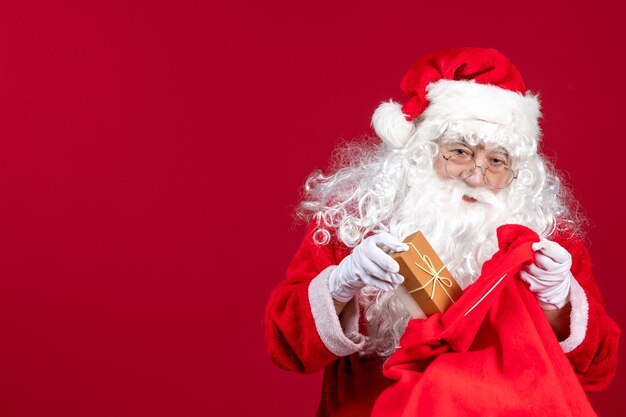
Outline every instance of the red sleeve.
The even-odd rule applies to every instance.
[[[584,328],[584,338],[570,352],[566,350],[566,354],[576,373],[582,385],[586,391],[598,391],[606,388],[615,375],[617,363],[618,345],[620,330],[616,323],[608,316],[604,308],[601,294],[593,275],[591,258],[585,245],[577,236],[557,241],[572,254],[572,265],[571,272],[582,290],[583,305],[586,311],[575,311],[575,288],[572,286],[572,328],[577,319]]]
[[[312,236],[315,226],[313,222],[308,228],[303,241],[287,270],[286,277],[272,292],[265,313],[265,336],[270,356],[273,362],[283,369],[304,373],[310,373],[320,370],[341,356],[353,353],[359,349],[358,340],[345,334],[345,324],[341,323],[334,310],[332,299],[328,290],[327,279],[330,270],[342,260],[350,251],[344,246],[332,243],[320,246],[314,243]],[[356,310],[353,305],[350,310]]]

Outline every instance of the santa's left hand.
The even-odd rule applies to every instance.
[[[533,243],[532,248],[535,251],[534,256],[534,264],[526,265],[520,272],[521,278],[528,284],[530,289],[535,295],[542,309],[547,310],[553,310],[563,308],[569,301],[570,287],[573,277],[570,271],[572,264],[572,258],[570,253],[557,243],[549,240],[540,240],[542,241]]]

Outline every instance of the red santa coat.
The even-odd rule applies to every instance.
[[[369,416],[379,394],[393,383],[382,375],[383,358],[367,357],[359,355],[364,343],[364,324],[360,319],[358,307],[353,299],[338,318],[328,288],[328,277],[332,269],[352,250],[336,242],[323,246],[316,245],[311,237],[315,226],[309,225],[303,241],[288,269],[286,278],[272,293],[266,311],[266,337],[271,359],[282,368],[302,373],[312,373],[324,368],[323,391],[317,416]],[[619,329],[605,313],[600,293],[592,274],[590,257],[583,242],[575,237],[552,236],[551,239],[559,243],[572,254],[573,262],[571,271],[575,278],[571,291],[572,314],[570,336],[560,344],[583,388],[588,391],[597,391],[606,387],[615,374]]]

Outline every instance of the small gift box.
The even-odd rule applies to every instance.
[[[391,255],[400,265],[400,273],[405,279],[403,284],[397,287],[396,294],[413,317],[423,317],[420,311],[429,316],[438,312],[442,313],[462,295],[463,291],[421,232],[417,232],[407,237],[404,241],[409,247],[408,251]]]

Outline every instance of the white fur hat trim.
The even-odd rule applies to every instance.
[[[383,103],[376,109],[372,119],[372,123],[376,132],[386,145],[393,148],[405,147],[415,130],[415,122],[433,122],[447,126],[458,133],[481,136],[490,136],[491,141],[496,142],[510,149],[514,149],[523,143],[536,151],[540,135],[538,120],[541,115],[539,102],[536,96],[529,92],[524,95],[492,85],[463,80],[449,80],[443,79],[429,84],[426,90],[429,103],[423,113],[412,122],[407,121],[399,104],[392,101]]]

